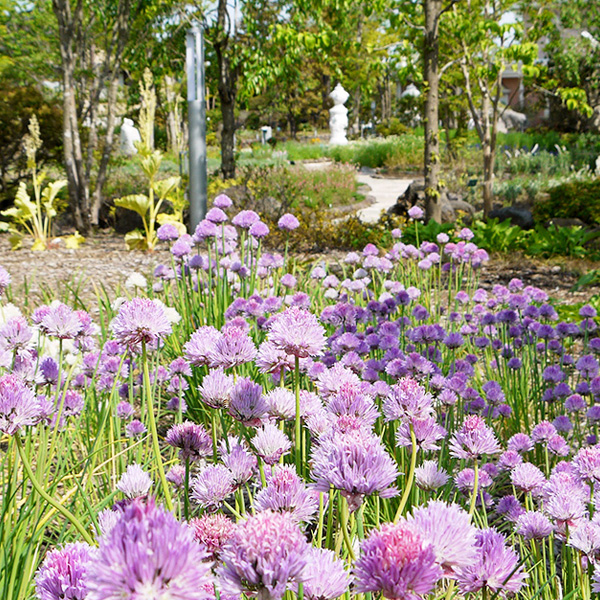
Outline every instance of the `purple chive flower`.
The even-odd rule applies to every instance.
[[[224,328],[220,337],[217,339],[209,353],[210,365],[211,367],[227,369],[236,367],[251,361],[256,357],[257,351],[256,346],[246,331],[239,327],[232,326]]]
[[[223,465],[218,464],[205,467],[191,482],[191,498],[204,509],[210,512],[218,510],[227,497],[234,492],[235,484],[233,475],[229,469]]]
[[[116,484],[116,488],[127,496],[127,498],[131,499],[142,496],[146,496],[152,484],[152,481],[150,477],[138,464],[135,463],[128,466],[125,472],[121,477],[118,483]]]
[[[179,456],[180,460],[185,461],[195,462],[211,454],[212,450],[212,441],[210,436],[203,426],[190,421],[186,421],[182,423],[173,425],[167,433],[165,440],[167,444],[179,449]]]
[[[290,450],[291,446],[291,442],[285,433],[283,432],[275,425],[267,423],[261,428],[257,430],[257,433],[251,441],[258,454],[264,461],[267,465],[273,465],[278,462],[280,458]]]
[[[232,389],[230,395],[230,399],[228,407],[229,414],[247,426],[256,426],[261,424],[262,419],[267,413],[267,406],[262,393],[262,387],[250,378],[240,378]]]
[[[101,538],[99,547],[88,567],[88,584],[89,594],[85,600],[106,600],[120,598],[167,598],[193,600],[206,600],[201,586],[211,580],[209,564],[203,561],[206,555],[194,539],[193,531],[188,525],[178,522],[172,514],[157,506],[152,499],[146,505],[136,500],[128,506],[110,532]]]
[[[185,472],[185,466],[178,464],[172,467],[166,474],[166,479],[171,483],[177,488],[182,488],[184,484]]]
[[[178,239],[180,235],[180,233],[175,225],[171,223],[165,223],[158,228],[157,232],[157,238],[161,241],[174,241]]]
[[[261,239],[265,237],[269,234],[269,227],[265,223],[261,221],[256,221],[258,222],[253,223],[249,230],[250,235],[257,239]]]
[[[464,594],[477,592],[485,588],[492,593],[498,593],[503,596],[516,593],[523,587],[527,574],[523,567],[519,565],[519,556],[514,550],[506,545],[506,540],[502,534],[491,528],[476,532],[476,543],[477,557],[471,564],[464,567],[458,571],[458,578],[459,590]]]
[[[525,513],[525,510],[515,496],[509,495],[501,498],[498,502],[496,508],[497,514],[505,516],[506,519],[514,523],[518,520],[519,516]]]
[[[225,543],[231,538],[236,526],[234,522],[221,513],[214,514],[206,514],[199,518],[192,519],[189,524],[193,531],[195,539],[205,551],[211,560],[218,560]]]
[[[251,210],[243,210],[233,217],[232,222],[234,226],[240,227],[244,229],[249,229],[256,222],[260,220],[259,215],[255,212]]]
[[[361,546],[361,552],[354,569],[355,583],[355,590],[360,593],[372,592],[377,593],[381,592],[384,597],[394,600],[413,600],[432,591],[442,575],[442,569],[436,562],[433,546],[423,539],[414,525],[402,520],[396,524],[386,523],[379,529],[373,530]]]
[[[11,276],[4,267],[0,266],[0,295],[4,294],[5,291],[10,284],[11,280]]]
[[[286,466],[276,465],[272,475],[268,478],[266,487],[259,491],[255,497],[254,504],[256,511],[263,511],[268,510],[290,513],[294,521],[299,523],[312,521],[319,508],[319,494],[312,489],[308,489],[305,483],[297,474],[293,466]]]
[[[511,470],[523,462],[523,458],[517,451],[513,450],[508,450],[501,454],[498,460],[498,465],[499,469],[504,470]]]
[[[565,457],[569,454],[571,449],[569,445],[564,438],[560,434],[556,434],[549,439],[547,445],[548,451],[552,454],[558,456]]]
[[[314,450],[312,456],[312,476],[316,483],[315,488],[320,491],[329,491],[330,485],[339,490],[347,500],[351,511],[355,510],[361,505],[364,496],[376,493],[385,498],[392,497],[398,493],[394,484],[398,474],[395,463],[385,449],[378,438],[362,428],[352,428],[341,432],[333,430],[321,437],[320,443]]]
[[[255,456],[248,451],[246,447],[238,442],[233,438],[229,438],[228,442],[229,446],[229,451],[227,448],[227,443],[223,440],[220,447],[221,457],[224,464],[232,473],[236,487],[245,483],[251,479],[257,466],[257,460]]]
[[[289,213],[285,213],[278,221],[278,227],[285,231],[292,231],[297,228],[298,228],[300,224],[297,218],[293,215]]]
[[[72,309],[64,304],[60,303],[52,303],[43,316],[39,325],[41,331],[46,335],[63,339],[74,339],[81,332],[82,324],[76,312]]]
[[[222,336],[221,332],[211,326],[202,326],[192,334],[189,341],[184,344],[184,356],[193,366],[199,366],[208,365],[210,361],[209,356],[216,343]]]
[[[58,380],[58,374],[59,370],[58,365],[54,359],[50,357],[45,357],[40,362],[38,375],[35,382],[41,385],[56,384]]]
[[[220,224],[225,222],[229,219],[222,209],[216,206],[212,207],[207,213],[205,218],[210,221],[216,224]]]
[[[13,435],[23,427],[35,425],[40,419],[42,415],[42,407],[38,399],[32,390],[27,387],[21,378],[16,375],[11,374],[7,374],[0,377],[0,431],[8,435]]]
[[[418,487],[426,491],[434,491],[445,485],[448,481],[449,477],[447,473],[444,469],[438,467],[436,461],[431,460],[423,461],[423,464],[415,469],[415,482]]]
[[[543,473],[538,467],[531,463],[524,462],[515,466],[510,475],[511,483],[516,487],[527,493],[532,493],[536,496],[541,490],[542,486],[546,483],[546,479]]]
[[[447,434],[446,430],[434,420],[436,419],[432,417],[423,420],[414,420],[412,423],[417,444],[417,448],[425,451],[434,450],[439,450],[438,441],[444,438]],[[409,424],[401,423],[396,433],[396,442],[399,447],[411,447],[412,443]]]
[[[556,429],[553,424],[547,421],[542,421],[533,428],[531,435],[531,439],[535,444],[547,442],[550,438],[556,434]]]
[[[383,405],[383,410],[386,421],[399,420],[425,420],[433,416],[433,398],[417,381],[408,377],[399,380],[397,384],[391,386],[389,394],[384,398]]]
[[[328,398],[325,407],[327,411],[337,416],[346,415],[352,415],[359,419],[367,428],[371,428],[379,416],[379,412],[372,397],[365,391],[364,386],[351,383],[343,383],[335,394]]]
[[[289,514],[265,511],[250,517],[238,525],[221,553],[222,564],[217,568],[217,575],[223,591],[235,595],[243,593],[257,593],[260,600],[280,600],[289,587],[300,580],[307,561],[309,546],[302,532]]]
[[[442,501],[431,500],[425,507],[422,506],[414,509],[412,515],[407,518],[408,522],[412,525],[422,538],[432,545],[436,563],[441,566],[445,574],[450,574],[462,567],[469,566],[476,557],[475,544],[476,529],[471,525],[471,516],[457,504],[448,504]]]
[[[224,408],[228,406],[232,390],[234,386],[234,379],[232,375],[226,375],[221,368],[216,370],[211,370],[203,379],[199,390],[202,401],[210,407],[215,409]]]
[[[306,310],[296,307],[290,307],[276,317],[269,330],[269,339],[276,346],[288,354],[301,358],[320,355],[326,344],[325,331],[315,315]]]
[[[93,557],[93,550],[89,545],[77,542],[68,544],[61,549],[56,549],[49,552],[37,572],[35,580],[37,597],[41,600],[85,600],[87,596],[87,572]]]
[[[213,202],[213,206],[224,210],[232,206],[233,203],[230,197],[225,194],[220,194],[215,198]]]
[[[281,278],[280,281],[281,285],[285,287],[285,288],[292,289],[296,287],[297,283],[297,278],[293,275],[289,273],[285,273]]]
[[[583,485],[581,481],[576,475],[566,472],[558,472],[552,474],[544,488],[544,508],[546,513],[555,520],[558,527],[564,529],[565,525],[572,527],[579,521],[587,515],[587,511],[586,504],[589,500],[589,488]]]
[[[147,429],[141,421],[134,419],[126,426],[126,433],[127,437],[133,438],[137,438],[146,433]]]
[[[424,214],[424,212],[420,207],[416,206],[412,206],[408,211],[408,216],[413,219],[415,220],[419,220],[423,218]]]
[[[600,554],[600,525],[593,521],[583,520],[570,532],[568,545],[575,548],[584,554],[595,563],[596,560]]]
[[[126,346],[132,351],[139,351],[144,343],[147,349],[156,349],[163,338],[171,334],[171,326],[163,306],[147,298],[134,298],[130,301],[126,301],[122,304],[117,315],[111,325],[114,337],[120,343]]]
[[[533,442],[527,434],[523,433],[517,433],[512,436],[508,441],[507,448],[510,451],[515,451],[520,453],[527,452],[532,450],[534,446]]]
[[[484,420],[477,415],[470,415],[465,420],[460,430],[453,435],[450,444],[450,454],[456,458],[465,459],[476,459],[483,455],[488,455],[500,452],[501,448],[492,429],[486,425]]]
[[[304,597],[308,600],[333,600],[343,595],[348,588],[350,581],[350,575],[346,570],[343,561],[338,558],[333,551],[310,546],[306,555],[307,562],[301,577],[304,584]]]
[[[549,536],[555,528],[549,519],[543,513],[535,511],[528,511],[520,516],[517,520],[515,530],[518,534],[522,536],[527,540],[540,540]]]

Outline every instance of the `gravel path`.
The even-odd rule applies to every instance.
[[[374,223],[378,221],[382,211],[387,211],[391,206],[395,205],[398,197],[403,194],[413,179],[399,179],[374,177],[368,174],[359,173],[356,178],[361,185],[367,185],[370,189],[369,195],[375,198],[375,203],[356,212],[358,216],[364,223]]]

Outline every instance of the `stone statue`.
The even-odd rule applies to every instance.
[[[141,141],[140,131],[134,126],[134,121],[128,118],[124,118],[121,128],[120,139],[120,146],[121,152],[127,156],[132,156],[137,154],[137,149],[134,144]]]
[[[346,136],[346,130],[348,126],[348,109],[343,105],[349,99],[349,93],[338,83],[329,96],[333,99],[334,105],[330,110],[330,118],[329,122],[331,133],[329,145],[343,145],[348,143]]]

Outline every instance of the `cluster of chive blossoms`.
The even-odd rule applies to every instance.
[[[161,226],[158,238],[171,242],[172,263],[156,268],[151,299],[142,297],[116,302],[103,344],[89,316],[62,307],[44,307],[29,326],[22,314],[6,320],[0,331],[0,363],[15,372],[0,378],[0,431],[10,436],[46,427],[61,436],[78,426],[91,388],[100,400],[93,410],[112,411],[114,433],[125,449],[149,447],[154,433],[148,411],[159,408],[158,444],[166,472],[162,482],[157,455],[129,453],[115,480],[115,500],[97,516],[96,547],[78,543],[60,545],[47,554],[34,582],[40,600],[136,599],[255,598],[274,600],[293,595],[322,600],[369,592],[393,600],[416,600],[454,588],[461,597],[506,597],[526,593],[548,565],[526,557],[551,556],[551,548],[573,557],[594,591],[600,591],[600,526],[595,489],[600,481],[600,449],[596,438],[600,412],[600,345],[593,306],[585,306],[576,321],[563,321],[543,291],[516,280],[488,289],[458,283],[464,272],[473,275],[488,259],[463,229],[453,243],[445,234],[416,246],[403,242],[397,231],[395,245],[385,253],[370,244],[361,252],[348,253],[339,269],[320,263],[305,273],[289,268],[283,256],[262,251],[268,228],[252,210],[229,218],[230,200],[221,196],[191,237]],[[452,286],[436,299],[428,296],[432,281],[452,274]],[[278,224],[286,233],[299,223],[289,214]],[[167,491],[174,509],[166,510]]]

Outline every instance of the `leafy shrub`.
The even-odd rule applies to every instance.
[[[534,218],[539,222],[545,222],[553,218],[578,218],[588,224],[600,224],[600,178],[590,181],[575,181],[556,186],[549,190],[549,197],[545,200],[536,204],[534,208]]]
[[[396,116],[390,119],[377,124],[376,129],[377,134],[384,137],[404,135],[410,132],[409,128],[404,124]]]
[[[36,115],[40,129],[40,134],[43,144],[36,157],[39,168],[51,161],[59,160],[62,154],[62,112],[59,101],[44,96],[35,86],[19,86],[0,80],[0,160],[0,199],[12,198],[20,181],[28,177],[27,158],[21,141],[28,131],[28,124],[32,116]]]
[[[391,169],[412,169],[423,164],[423,137],[411,134],[401,136],[393,136],[383,139],[356,142],[343,146],[336,146],[330,150],[331,157],[337,162],[343,162],[371,168],[385,167]]]
[[[473,242],[477,245],[485,249],[490,252],[502,252],[513,251],[517,249],[524,249],[526,245],[527,232],[516,225],[512,225],[509,219],[501,222],[496,218],[486,221],[475,221],[470,227],[474,234]]]
[[[526,254],[547,258],[553,256],[565,256],[578,258],[582,258],[589,254],[587,247],[589,243],[600,235],[600,232],[588,231],[581,227],[558,227],[554,226],[547,228],[539,224],[537,224],[534,230],[530,234],[526,250]]]

